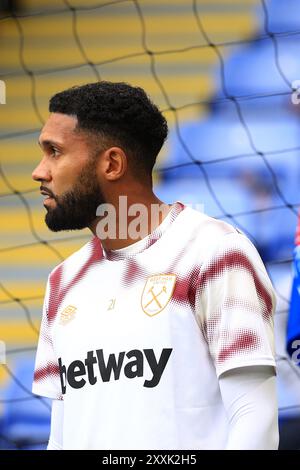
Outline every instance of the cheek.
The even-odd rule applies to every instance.
[[[65,163],[58,166],[53,173],[53,185],[55,190],[58,195],[64,192],[72,189],[82,171],[82,167],[72,165]]]

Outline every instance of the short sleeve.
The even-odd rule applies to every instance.
[[[58,363],[53,346],[51,325],[49,321],[48,312],[50,292],[50,283],[48,277],[43,309],[43,313],[40,330],[38,345],[36,356],[35,364],[34,379],[32,388],[32,392],[37,395],[48,397],[54,399],[61,399],[62,392],[61,389]]]
[[[245,235],[237,231],[223,235],[218,245],[212,250],[203,263],[199,272],[196,295],[196,315],[208,345],[209,351],[216,368],[217,375],[234,368],[252,365],[270,365],[275,367],[275,358],[273,329],[274,325],[273,318],[276,302],[274,290],[263,263],[255,247]]]

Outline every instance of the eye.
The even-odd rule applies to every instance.
[[[50,147],[49,151],[50,155],[50,156],[55,157],[57,157],[59,155],[59,151],[58,149],[54,147]]]

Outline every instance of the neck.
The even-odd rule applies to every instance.
[[[99,215],[89,227],[93,234],[101,239],[102,244],[105,250],[114,250],[123,248],[132,244],[144,238],[156,229],[162,222],[170,211],[171,206],[164,203],[156,197],[152,190],[147,193],[143,189],[142,194],[138,193],[123,195],[119,195],[101,207],[102,212],[98,212]]]

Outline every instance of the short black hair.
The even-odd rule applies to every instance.
[[[79,131],[83,130],[100,137],[111,145],[116,145],[122,148],[132,161],[133,170],[143,171],[147,175],[151,174],[157,156],[168,134],[167,121],[157,107],[150,99],[142,88],[132,86],[124,82],[117,82],[102,81],[79,86],[75,86],[54,95],[49,101],[49,112],[61,113],[77,117],[78,122],[77,127]]]

